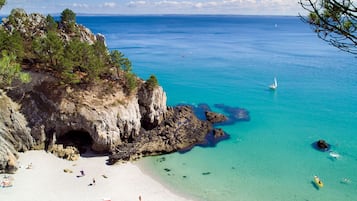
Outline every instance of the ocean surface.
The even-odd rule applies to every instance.
[[[165,16],[79,16],[76,21],[91,29],[95,33],[105,34],[108,48],[121,50],[132,62],[134,72],[145,80],[152,74],[156,75],[168,96],[168,105],[173,106],[182,103],[196,105],[203,103],[209,105],[213,111],[222,112],[215,104],[224,104],[231,107],[243,108],[249,111],[250,121],[237,122],[232,125],[221,126],[231,137],[210,148],[196,147],[185,154],[175,153],[162,156],[144,158],[141,162],[146,164],[148,172],[158,178],[173,191],[201,201],[357,201],[357,72],[356,57],[335,48],[318,38],[308,25],[303,23],[298,17],[272,16],[190,16],[163,15]],[[322,152],[313,148],[312,144],[320,139],[325,139],[331,146],[331,151],[339,156],[333,158],[329,152]],[[324,187],[319,189],[312,183],[315,174],[324,182]],[[278,89],[274,91],[267,89],[276,76],[278,81]]]

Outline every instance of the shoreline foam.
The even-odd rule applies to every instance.
[[[141,201],[188,201],[191,200],[180,196],[173,193],[163,185],[149,176],[143,173],[139,167],[131,162],[109,166],[105,164],[107,157],[103,156],[85,158],[81,157],[76,161],[69,161],[58,158],[51,154],[44,151],[29,151],[25,153],[21,153],[19,159],[20,167],[16,174],[10,176],[14,178],[12,187],[0,189],[0,200],[25,201],[58,201],[69,200],[92,201],[112,200],[113,201],[137,201],[141,195]],[[73,173],[67,173],[63,171],[66,169]],[[81,177],[81,169],[85,174]],[[31,168],[27,169],[28,164],[31,164]]]

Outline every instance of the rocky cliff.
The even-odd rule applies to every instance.
[[[192,146],[205,140],[205,136],[212,130],[212,124],[198,119],[189,106],[166,107],[166,95],[161,86],[153,88],[147,88],[143,81],[136,93],[129,96],[125,95],[120,85],[105,81],[86,88],[80,88],[58,85],[56,79],[48,75],[31,72],[32,82],[7,92],[10,97],[21,106],[13,109],[18,116],[14,117],[16,121],[20,121],[18,127],[22,129],[21,134],[26,140],[22,146],[15,143],[15,147],[22,147],[15,149],[8,145],[10,151],[16,157],[16,151],[26,150],[34,146],[47,149],[57,143],[57,140],[65,137],[69,138],[80,133],[86,133],[90,139],[90,148],[96,152],[105,152],[110,154],[110,163],[114,163],[119,160],[126,160],[135,159],[142,156],[152,155],[172,152]],[[6,98],[5,108],[11,100]],[[7,115],[1,111],[2,116]]]
[[[56,79],[48,75],[37,73],[31,73],[32,82],[7,93],[13,99],[26,107],[21,107],[21,111],[25,116],[31,129],[31,133],[37,145],[47,145],[47,141],[51,143],[62,136],[72,131],[77,131],[86,132],[92,139],[92,143],[91,147],[94,151],[101,152],[112,151],[113,147],[120,144],[132,141],[138,137],[142,126],[141,122],[145,122],[148,127],[154,127],[162,121],[166,112],[166,95],[161,86],[153,89],[146,89],[144,84],[140,87],[136,94],[129,96],[125,95],[120,85],[106,81],[102,81],[94,85],[88,86],[84,88],[80,87],[61,86]],[[145,100],[138,99],[143,97]]]
[[[6,93],[0,92],[0,171],[10,172],[16,170],[16,160],[18,151],[24,151],[35,148],[49,150],[68,146],[70,151],[74,153],[81,152],[84,144],[86,149],[90,148],[93,152],[109,154],[109,163],[114,163],[119,160],[130,160],[143,156],[167,153],[191,147],[204,141],[207,134],[212,131],[212,123],[198,119],[190,106],[166,107],[166,95],[162,87],[158,86],[153,87],[148,85],[141,78],[136,78],[137,88],[128,95],[119,76],[114,79],[102,79],[90,84],[79,84],[75,85],[63,84],[55,72],[50,73],[27,67],[32,79],[30,83],[25,84],[15,83],[16,87],[9,89]],[[45,25],[45,17],[39,14],[33,14],[27,15],[23,10],[16,10],[15,23],[5,18],[1,27],[10,32],[17,30],[27,39],[44,33]],[[79,31],[81,41],[91,44],[100,39],[105,45],[104,37],[100,34],[94,35],[86,28],[80,25],[76,25]],[[60,32],[62,40],[70,40],[71,35]],[[22,64],[26,67],[26,63]]]
[[[18,151],[25,151],[33,147],[33,140],[30,134],[30,129],[27,125],[27,122],[25,118],[19,111],[20,105],[19,105],[6,96],[4,92],[0,89],[0,153],[0,171],[12,172],[16,171],[17,163],[16,165],[16,160],[18,156]]]

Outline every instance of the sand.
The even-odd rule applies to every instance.
[[[44,151],[29,151],[20,155],[19,162],[20,167],[16,174],[9,176],[13,178],[13,186],[6,188],[0,188],[0,201],[101,201],[105,200],[118,201],[139,201],[139,196],[141,196],[141,201],[188,201],[189,199],[179,196],[171,192],[161,184],[142,172],[138,166],[133,163],[118,164],[110,166],[106,165],[107,156],[83,157],[76,161],[69,161],[58,158],[51,154]],[[63,171],[67,169],[74,172],[68,173]],[[32,169],[26,168],[32,163]],[[81,177],[81,169],[85,175]],[[4,175],[0,175],[2,180]]]

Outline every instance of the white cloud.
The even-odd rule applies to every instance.
[[[142,1],[131,1],[126,4],[130,7],[134,7],[139,6],[146,5],[147,3],[148,2],[144,1],[140,0]]]
[[[9,0],[7,5],[0,11],[5,12],[10,12],[13,7],[22,7],[29,11],[44,12],[58,12],[64,8],[73,8],[76,10],[97,13],[111,13],[115,12],[134,14],[156,13],[183,14],[284,14],[291,14],[295,15],[303,10],[298,3],[298,0],[105,0],[101,1],[93,0],[65,0],[61,1],[29,0]],[[351,0],[355,3],[357,0]],[[42,5],[43,7],[37,6]]]
[[[114,2],[106,2],[102,5],[105,7],[113,8],[116,7],[116,3]]]
[[[150,7],[154,6],[167,7],[180,9],[178,8],[189,8],[187,7],[195,8],[216,7],[232,6],[249,5],[253,5],[257,3],[257,0],[220,0],[210,1],[198,0],[200,1],[194,0],[185,0],[181,1],[177,0],[153,0],[149,1],[140,0],[136,1],[131,1],[126,5],[133,6],[150,6]],[[271,1],[275,1],[277,0],[273,0]]]
[[[78,3],[73,3],[72,6],[75,7],[83,8],[87,8],[90,7],[86,4]]]
[[[129,0],[126,6],[137,9],[135,11],[139,11],[151,13],[157,13],[158,11],[161,13],[194,13],[227,14],[297,14],[301,9],[300,5],[298,4],[298,0]]]

